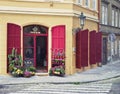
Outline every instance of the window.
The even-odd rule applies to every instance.
[[[102,15],[102,24],[103,24],[107,25],[108,23],[108,9],[106,5],[102,5],[102,13],[101,11]]]
[[[96,3],[97,5],[96,0],[92,0],[92,7],[95,11],[96,9]]]
[[[43,26],[37,25],[28,25],[30,26],[26,26],[22,29],[24,30],[24,34],[34,33],[35,34],[46,34],[47,32],[47,28]]]
[[[82,1],[84,0],[77,0],[77,3],[81,5],[82,5]]]
[[[104,24],[104,17],[105,11],[104,10],[104,6],[102,6],[102,24]]]
[[[114,16],[115,11],[116,10],[112,9],[112,26],[116,25],[115,24],[115,14]]]
[[[85,6],[89,7],[89,3],[90,5],[89,1],[90,0],[85,0]]]
[[[116,9],[115,16],[115,26],[118,27],[118,13]]]

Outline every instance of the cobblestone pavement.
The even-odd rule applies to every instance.
[[[32,84],[33,85],[29,84],[13,84],[9,85],[0,85],[0,94],[7,94],[11,92],[16,92],[21,90],[25,88],[29,88],[27,87],[34,85]]]
[[[7,94],[109,94],[110,91],[113,83],[115,80],[120,79],[120,76],[119,78],[115,78],[101,81],[88,83],[81,84],[81,83],[65,84],[50,84],[48,83],[44,84],[38,83],[40,84],[34,84],[29,86],[29,87],[16,91],[18,92],[12,92]]]
[[[95,82],[83,84],[76,83],[70,84],[46,84],[48,83],[44,84],[39,84],[31,86],[28,88],[26,88],[16,92],[10,93],[8,94],[106,94],[110,91],[112,84],[113,83],[102,81],[104,82]]]

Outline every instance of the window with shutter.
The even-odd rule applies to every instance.
[[[52,67],[57,66],[63,65],[63,61],[65,61],[65,26],[63,25],[58,25],[60,26],[56,26],[52,28]],[[57,59],[57,64],[56,62]]]
[[[8,54],[10,54],[12,50],[13,47],[17,49],[17,53],[20,54],[21,52],[21,27],[18,25],[12,23],[8,23],[7,26],[7,50]]]

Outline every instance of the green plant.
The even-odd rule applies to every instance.
[[[14,67],[19,66],[21,66],[22,62],[22,60],[21,56],[17,54],[17,49],[13,48],[12,51],[12,53],[8,55],[9,65],[9,72],[12,72],[14,69]]]
[[[52,68],[49,70],[49,75],[53,75],[64,76],[65,74],[65,70],[63,66],[56,66]]]
[[[9,71],[12,76],[17,77],[24,77],[22,76],[26,77],[30,77],[35,75],[36,69],[35,67],[31,66],[30,67],[26,67],[22,66],[22,60],[21,56],[17,54],[17,49],[13,48],[12,51],[12,53],[8,55],[9,63]]]
[[[14,67],[14,70],[10,73],[15,77],[22,77],[23,76],[23,72],[24,72],[22,69]]]
[[[36,72],[36,68],[33,66],[31,66],[26,69],[31,72]]]

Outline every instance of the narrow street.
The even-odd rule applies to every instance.
[[[119,90],[120,84],[120,76],[119,78],[115,78],[107,80],[95,82],[87,83],[76,83],[78,82],[71,84],[51,84],[47,83],[43,84],[42,83],[34,84],[35,83],[31,84],[21,84],[5,85],[1,85],[0,88],[0,94],[120,94],[120,88]]]
[[[22,84],[16,85],[18,84],[14,85],[5,85],[3,89],[2,87],[0,90],[0,94],[120,94],[119,89],[117,82],[118,82],[120,82],[120,80],[120,78],[115,78],[111,79],[102,81],[87,83],[76,83],[78,82],[71,84],[51,84],[47,83],[43,84],[44,83],[32,84]],[[120,85],[120,83],[119,83],[119,87]]]

